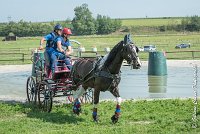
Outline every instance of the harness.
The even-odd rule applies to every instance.
[[[100,59],[96,59],[98,60],[93,62],[93,67],[84,77],[80,78],[76,78],[78,81],[79,82],[75,84],[78,85],[78,86],[82,84],[87,82],[88,81],[93,78],[102,77],[108,78],[113,80],[112,81],[108,87],[102,90],[102,91],[106,91],[106,90],[110,91],[111,90],[111,86],[113,85],[117,85],[120,82],[121,78],[121,72],[120,72],[117,74],[111,74],[107,68],[107,71],[103,70],[102,71],[103,67],[99,68],[100,62],[102,58],[98,58]],[[71,72],[72,77],[75,71],[74,67]],[[75,65],[79,62],[75,62],[74,66]],[[87,76],[91,75],[90,77]],[[92,72],[92,75],[91,74]]]
[[[121,79],[121,73],[120,72],[117,74],[111,74],[108,69],[108,71],[101,70],[99,70],[94,73],[94,77],[103,77],[107,78],[112,79],[112,81],[108,87],[108,88],[103,89],[103,91],[107,91],[105,90],[111,91],[111,86],[114,85],[112,86],[117,86]]]

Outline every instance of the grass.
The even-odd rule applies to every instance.
[[[0,133],[5,134],[32,133],[60,133],[97,134],[114,134],[121,133],[119,134],[146,133],[153,133],[151,134],[160,133],[200,133],[200,127],[195,129],[191,127],[192,123],[193,105],[193,100],[191,99],[184,100],[176,99],[171,99],[169,100],[158,100],[148,101],[144,100],[138,101],[126,101],[122,103],[122,114],[120,120],[116,125],[112,124],[110,118],[113,114],[115,109],[115,103],[111,101],[105,102],[101,102],[99,106],[98,112],[100,119],[99,123],[94,123],[91,116],[92,110],[91,112],[92,105],[86,104],[82,106],[82,113],[79,117],[72,114],[71,110],[72,104],[66,104],[54,105],[52,113],[44,113],[28,104],[16,103],[0,102]],[[200,120],[200,111],[197,111],[197,119]],[[198,121],[198,126],[200,126],[200,122]]]
[[[199,48],[200,42],[200,34],[186,34],[166,35],[145,35],[139,36],[132,34],[134,42],[135,42],[137,46],[142,46],[150,44],[155,44],[159,50],[164,49],[162,50],[169,51],[174,50],[176,44],[183,43],[191,43],[191,50],[195,50]],[[71,39],[73,39],[77,40],[81,42],[81,46],[85,46],[86,50],[91,50],[91,48],[95,46],[100,50],[102,51],[105,47],[112,47],[122,40],[125,34],[121,35],[109,35],[97,36],[99,35],[93,36],[72,36]],[[28,39],[24,38],[21,38],[16,41],[4,42],[0,42],[0,49],[1,51],[9,49],[17,48],[15,52],[22,52],[31,53],[31,50],[38,47],[40,38],[39,37],[35,37],[35,38]],[[77,45],[74,46],[77,47]]]
[[[177,51],[174,46],[181,43],[189,43],[191,44],[191,48],[184,49],[178,50],[178,51],[193,50],[200,50],[200,33],[195,33],[197,34],[180,34],[166,35],[162,34],[156,35],[158,34],[152,35],[137,35],[131,34],[133,35],[133,39],[137,46],[142,47],[145,45],[147,45],[151,44],[156,45],[158,51]],[[13,60],[11,61],[0,61],[0,64],[26,64],[31,63],[31,51],[39,46],[39,41],[42,37],[33,37],[29,38],[20,38],[16,41],[4,42],[0,42],[0,55],[4,56],[0,56],[0,60]],[[123,39],[124,34],[122,35],[105,35],[83,36],[72,36],[71,39],[77,40],[82,44],[80,45],[85,47],[87,51],[89,51],[95,46],[97,47],[98,51],[103,51],[105,47],[109,47],[111,48],[121,40]],[[166,55],[169,56],[166,58],[175,59],[192,59],[192,52],[187,52],[189,53],[170,54]],[[143,60],[147,60],[148,58],[148,53],[140,53],[139,55]],[[25,53],[24,58],[25,58],[25,62],[22,61],[22,54],[6,54],[8,53]],[[193,54],[197,57],[200,57],[200,52]],[[77,44],[73,44],[75,48],[76,46],[77,48]],[[83,56],[88,56],[88,54],[83,54]],[[100,54],[105,55],[105,52]]]
[[[122,23],[122,26],[161,26],[166,25],[164,26],[170,25],[174,25],[181,24],[181,22],[182,18],[165,18],[167,19],[159,18],[142,18],[140,19],[121,19]]]

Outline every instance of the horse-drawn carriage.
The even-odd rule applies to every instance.
[[[103,92],[108,91],[116,98],[117,105],[114,114],[111,118],[112,122],[115,123],[117,122],[121,112],[120,109],[120,105],[122,100],[120,96],[118,86],[121,80],[120,73],[120,69],[124,59],[134,69],[138,69],[142,66],[138,55],[139,50],[137,46],[132,42],[130,35],[126,35],[123,40],[116,44],[108,54],[102,58],[97,59],[79,59],[73,64],[72,71],[66,70],[66,66],[61,63],[60,69],[58,69],[57,73],[52,77],[47,77],[52,75],[49,75],[45,66],[45,62],[44,58],[40,58],[40,53],[34,54],[33,65],[33,71],[35,72],[35,76],[33,75],[28,78],[27,83],[27,93],[28,101],[34,103],[38,100],[39,106],[45,111],[50,112],[52,108],[52,103],[53,97],[60,96],[67,96],[68,100],[72,102],[72,90],[74,87],[73,93],[74,99],[73,112],[78,115],[81,111],[81,107],[80,103],[83,99],[87,102],[93,102],[93,111],[92,116],[94,121],[98,121],[98,114],[97,109],[99,101],[100,92],[103,91]],[[93,87],[94,93],[89,89]],[[84,92],[88,90],[90,92]],[[80,99],[82,95],[82,99]],[[61,95],[58,94],[61,93]]]
[[[71,79],[70,75],[71,71],[67,68],[67,66],[62,60],[58,60],[58,64],[55,69],[55,73],[53,75],[51,71],[51,70],[47,65],[47,60],[44,55],[44,52],[40,51],[36,51],[33,53],[32,60],[32,64],[33,62],[32,69],[32,75],[28,77],[26,86],[27,98],[28,102],[39,106],[43,111],[50,112],[52,108],[53,100],[54,97],[60,97],[65,96],[66,98],[67,103],[73,102],[73,97],[72,90],[75,85],[73,85]],[[93,101],[93,93],[91,89],[86,92],[83,95],[79,100],[83,103],[89,103]],[[71,59],[71,64],[73,64],[77,59],[78,58]]]

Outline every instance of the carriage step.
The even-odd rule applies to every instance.
[[[72,81],[65,81],[66,84],[72,84]]]
[[[63,95],[65,96],[69,96],[74,95],[72,93],[64,92]]]
[[[56,88],[62,88],[60,89],[67,87],[63,85],[64,86],[56,86]]]

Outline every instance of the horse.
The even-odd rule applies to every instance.
[[[72,68],[71,75],[73,85],[76,85],[76,90],[73,91],[74,103],[73,108],[73,112],[78,115],[81,111],[81,106],[78,98],[82,96],[88,88],[93,88],[94,90],[93,111],[92,115],[94,121],[98,122],[97,105],[98,107],[99,100],[99,96],[101,91],[110,91],[116,98],[117,102],[116,109],[114,114],[111,118],[112,122],[114,123],[118,122],[118,120],[120,116],[120,105],[122,100],[120,96],[119,91],[118,85],[120,82],[121,78],[120,73],[120,69],[122,65],[124,59],[126,60],[128,64],[130,64],[133,69],[138,69],[141,67],[141,63],[139,58],[138,55],[139,50],[137,46],[131,41],[130,36],[131,35],[126,35],[123,40],[118,43],[118,44],[114,46],[110,53],[103,57],[101,60],[81,59],[75,62]]]

